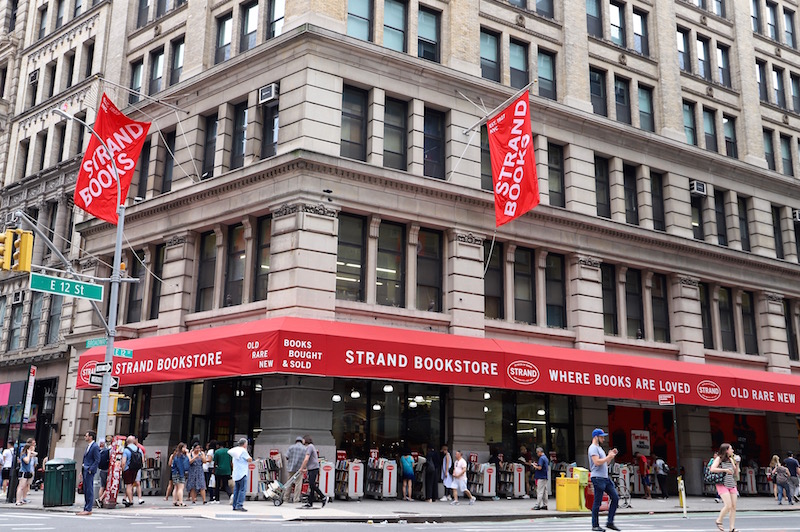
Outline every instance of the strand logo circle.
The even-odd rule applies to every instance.
[[[540,376],[540,370],[533,364],[531,362],[518,360],[510,363],[507,369],[507,374],[510,379],[520,385],[531,385],[537,382]]]
[[[722,391],[719,385],[713,381],[709,380],[704,380],[697,384],[697,394],[704,400],[711,402],[717,401],[722,396]]]
[[[80,375],[82,380],[85,384],[89,384],[89,380],[90,376],[94,371],[94,370],[98,362],[93,360],[88,362],[82,367],[80,371]]]

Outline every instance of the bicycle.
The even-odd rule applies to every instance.
[[[624,477],[621,474],[619,465],[615,464],[612,470],[612,480],[614,483],[619,496],[619,508],[627,509],[628,508],[632,508],[631,499],[632,498],[630,488]]]

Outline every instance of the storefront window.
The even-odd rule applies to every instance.
[[[365,263],[365,219],[361,217],[340,213],[338,225],[337,269],[336,278],[336,299],[356,301],[364,301],[364,278],[363,274]]]
[[[184,431],[181,438],[188,443],[196,440],[204,444],[213,438],[223,445],[228,445],[240,437],[245,437],[253,441],[261,432],[260,422],[261,416],[261,379],[229,379],[188,383],[185,394],[186,399]]]
[[[150,401],[152,390],[152,386],[143,386],[134,388],[132,395],[132,404],[133,406],[129,426],[127,430],[127,434],[135,435],[138,438],[139,442],[143,442],[149,434],[149,425]]]
[[[514,276],[514,321],[534,324],[536,320],[535,303],[535,282],[534,259],[534,251],[530,249],[520,248],[515,249]]]
[[[228,229],[227,258],[227,265],[225,289],[225,306],[241,305],[243,296],[243,284],[245,265],[245,247],[244,228],[242,224],[238,224]]]

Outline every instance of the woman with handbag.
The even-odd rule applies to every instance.
[[[790,481],[790,473],[788,468],[780,463],[780,458],[776,455],[774,455],[770,464],[770,477],[777,491],[777,496],[778,504],[781,505],[784,492],[790,505],[794,505],[792,498],[792,489]]]
[[[709,475],[710,479],[716,486],[717,491],[722,500],[724,505],[715,523],[719,531],[724,532],[723,521],[725,515],[730,514],[729,518],[730,532],[737,532],[735,525],[736,503],[738,495],[737,484],[735,480],[735,476],[738,471],[738,464],[733,458],[734,451],[731,445],[727,443],[723,443],[720,447],[717,458],[714,460],[709,469]]]

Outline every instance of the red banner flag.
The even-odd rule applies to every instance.
[[[150,122],[138,122],[131,120],[120,111],[105,94],[103,94],[94,127],[95,131],[107,146],[108,150],[93,134],[81,163],[74,195],[74,204],[88,213],[113,224],[117,224],[117,189],[113,158],[119,174],[120,190],[119,203],[124,203],[140,153],[150,126]]]
[[[500,226],[522,215],[539,204],[539,192],[531,129],[529,91],[525,92],[498,114],[487,122],[494,190],[496,219],[496,227]]]

